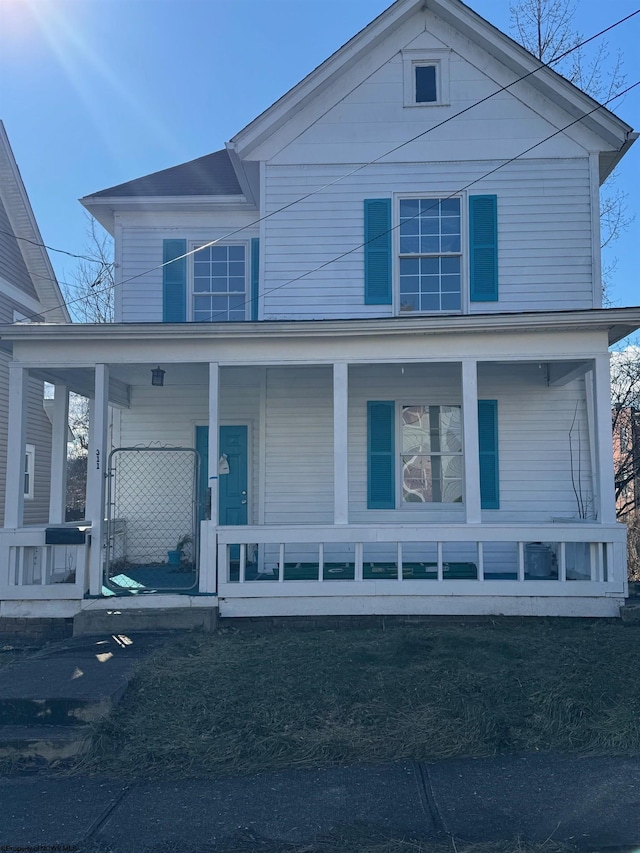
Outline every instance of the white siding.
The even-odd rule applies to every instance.
[[[594,511],[592,477],[586,416],[584,380],[577,380],[565,386],[547,387],[545,367],[535,364],[528,366],[496,366],[482,365],[479,372],[479,398],[497,399],[499,424],[500,511],[483,511],[483,520],[547,522],[555,517],[577,517],[577,501],[573,490],[569,433],[575,416],[576,420],[572,434],[573,478],[590,514]]]
[[[267,524],[312,524],[333,523],[333,418],[332,371],[330,367],[272,369],[267,370],[266,454],[266,475],[265,520]]]
[[[122,322],[161,322],[163,318],[162,301],[162,287],[163,239],[186,239],[188,243],[192,241],[206,242],[224,237],[233,231],[247,225],[259,217],[254,213],[222,212],[216,215],[206,214],[199,216],[163,216],[159,224],[149,225],[135,225],[135,216],[120,217],[119,224],[123,227],[119,254],[122,266],[117,279],[124,283],[119,286],[122,316]],[[248,247],[252,237],[258,237],[258,226],[252,226],[229,238],[230,242],[246,242]]]
[[[393,315],[393,306],[364,306],[363,199],[419,193],[449,195],[464,189],[462,211],[466,221],[466,195],[489,193],[498,195],[499,271],[499,302],[472,303],[467,309],[476,312],[593,308],[589,165],[587,157],[573,160],[518,161],[482,180],[482,176],[498,162],[376,164],[267,219],[264,225],[267,252],[262,287],[265,319],[368,317]],[[266,176],[266,213],[272,213],[307,193],[326,186],[353,167],[268,166]],[[463,276],[463,305],[468,297],[468,274]]]

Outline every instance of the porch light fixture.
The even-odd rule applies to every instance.
[[[151,382],[152,386],[164,386],[164,380],[165,372],[159,366],[151,370],[152,378]]]

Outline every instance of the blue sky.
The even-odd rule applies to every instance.
[[[86,242],[86,222],[78,197],[186,161],[218,149],[239,130],[387,7],[388,0],[0,0],[0,111],[46,244],[81,253]],[[611,294],[614,305],[640,305],[640,280],[637,269],[637,247],[640,224],[640,139],[618,169],[618,185],[629,193],[629,212],[637,218],[609,254],[618,258]],[[640,0],[580,0],[575,18],[576,29],[586,38],[640,7]],[[640,16],[608,33],[609,53],[623,52],[628,84],[640,79]],[[470,0],[471,7],[501,29],[509,33],[509,0]],[[615,106],[616,113],[640,130],[640,87]],[[59,278],[70,277],[73,263],[62,255],[50,253]]]

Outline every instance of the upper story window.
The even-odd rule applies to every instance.
[[[409,50],[402,51],[404,80],[404,107],[436,106],[447,105],[449,101],[449,61],[450,51],[445,49],[423,50]]]
[[[247,253],[245,244],[216,244],[199,250],[193,256],[193,273],[192,316],[194,322],[210,322],[241,321],[247,319]]]
[[[459,198],[413,198],[399,200],[399,312],[417,312],[460,311],[462,306],[461,281],[461,204]]]

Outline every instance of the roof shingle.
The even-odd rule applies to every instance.
[[[141,177],[92,194],[90,197],[133,197],[243,195],[226,148],[188,162]]]

